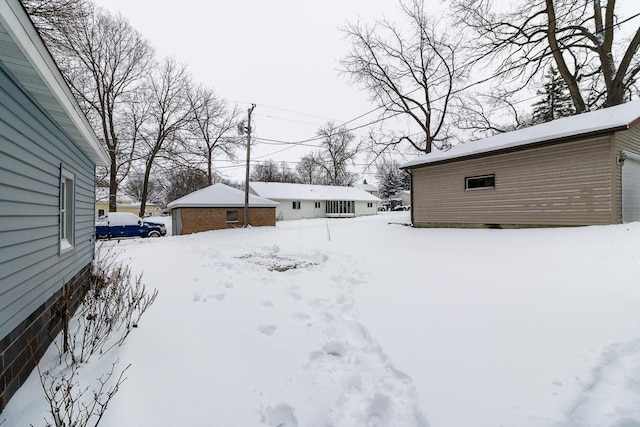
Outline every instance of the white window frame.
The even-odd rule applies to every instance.
[[[71,172],[61,167],[60,178],[60,183],[59,206],[60,211],[59,220],[59,244],[60,254],[74,249],[75,244],[75,175]]]
[[[292,210],[300,210],[301,208],[301,202],[299,201],[292,201]]]

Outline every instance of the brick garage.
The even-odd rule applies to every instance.
[[[215,184],[187,195],[168,204],[168,208],[171,209],[172,219],[172,229],[174,235],[181,235],[213,230],[242,227],[244,223],[244,203],[245,195],[244,191],[222,184]],[[249,226],[276,226],[276,207],[279,203],[250,194],[249,199]]]
[[[179,215],[182,221],[181,234],[188,234],[212,230],[240,227],[244,224],[244,211],[242,207],[227,207],[205,208],[182,208],[173,210],[172,214]],[[275,226],[276,220],[275,211],[275,207],[270,208],[249,208],[249,224],[254,227],[261,226]],[[230,215],[236,219],[228,221],[229,213],[236,213]]]

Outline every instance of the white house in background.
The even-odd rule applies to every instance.
[[[103,187],[97,187],[96,189],[95,218],[96,220],[103,216],[109,212],[109,188]],[[142,203],[124,194],[117,194],[116,198],[117,210],[119,212],[129,212],[139,216],[141,204]],[[144,217],[151,216],[158,216],[162,214],[162,208],[153,203],[147,202],[145,208]]]
[[[408,190],[401,190],[393,197],[402,200],[402,204],[403,206],[407,206],[411,205],[411,192]]]
[[[363,183],[357,184],[359,183],[353,184],[353,187],[359,188],[377,197],[379,197],[379,189],[375,186],[370,184],[365,180],[364,179]]]
[[[250,191],[260,197],[281,203],[276,208],[276,219],[283,220],[309,218],[336,217],[351,217],[377,214],[377,206],[381,199],[361,189],[353,187],[330,186],[286,183],[266,182],[250,182]]]

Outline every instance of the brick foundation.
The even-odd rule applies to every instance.
[[[47,349],[62,329],[64,308],[63,301],[63,292],[67,290],[68,313],[74,313],[82,300],[87,289],[91,273],[91,264],[89,264],[58,291],[48,300],[27,317],[24,321],[9,334],[0,341],[0,414],[11,397],[26,380]]]
[[[206,231],[238,227],[242,227],[244,220],[244,212],[243,208],[233,207],[225,208],[181,208],[182,235]],[[254,227],[261,226],[275,226],[276,222],[275,213],[275,207],[271,208],[259,208],[249,208],[249,224]],[[238,221],[233,223],[227,223],[227,211],[236,211]]]

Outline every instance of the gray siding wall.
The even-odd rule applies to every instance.
[[[616,222],[622,222],[622,165],[617,162],[618,157],[622,151],[632,152],[640,156],[640,125],[636,125],[627,130],[618,132],[614,134],[614,152],[611,154],[615,162],[613,166],[614,170],[613,181],[613,204],[616,217]]]
[[[94,165],[80,149],[53,123],[12,78],[10,73],[0,63],[0,339],[5,336],[91,261],[93,257],[94,209]],[[59,250],[59,216],[60,172],[61,166],[75,175],[75,228],[74,249],[61,254]]]
[[[612,181],[611,136],[602,137],[533,148],[472,159],[429,165],[413,169],[413,221],[415,225],[444,224],[501,224],[524,225],[570,225],[607,224],[612,222]],[[465,190],[465,177],[476,176],[495,173],[496,189]]]

